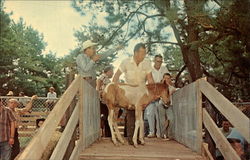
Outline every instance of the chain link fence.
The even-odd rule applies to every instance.
[[[28,111],[21,115],[19,120],[18,127],[19,138],[21,150],[22,150],[27,146],[29,142],[35,134],[37,130],[37,119],[46,119],[48,115],[58,101],[58,98],[53,98],[55,99],[43,97],[39,97],[33,101],[31,110]],[[9,99],[17,99],[19,103],[18,108],[20,109],[25,108],[30,101],[32,97],[16,97],[4,96],[0,96],[1,99],[4,106],[8,106],[8,103]]]

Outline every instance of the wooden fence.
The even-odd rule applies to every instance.
[[[65,159],[71,159],[73,160],[78,159],[79,153],[81,151],[96,140],[99,136],[100,115],[99,106],[99,102],[98,95],[94,88],[92,87],[84,80],[78,75],[65,92],[52,110],[42,126],[19,157],[18,159],[22,160],[33,159],[40,159],[51,139],[60,121],[66,113],[71,112],[70,117],[64,130],[50,158],[59,160],[64,159],[66,155],[68,157]],[[75,134],[79,131],[80,138],[76,139]],[[76,103],[71,103],[74,101]]]
[[[210,101],[218,110],[224,117],[228,119],[231,124],[235,127],[248,142],[250,142],[250,119],[243,114],[238,108],[227,99],[210,84],[203,79],[200,79],[195,82],[177,91],[173,96],[173,107],[175,120],[174,123],[174,127],[175,139],[179,142],[189,147],[195,151],[199,153],[205,150],[207,151],[207,147],[204,148],[202,136],[202,123],[208,131],[215,143],[218,148],[221,152],[225,159],[230,160],[240,160],[240,158],[217,126],[209,114],[206,108],[202,108],[202,96]],[[211,154],[209,157],[211,158]]]

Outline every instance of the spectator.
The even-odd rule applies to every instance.
[[[119,79],[122,73],[124,73],[126,83],[133,85],[146,85],[146,80],[150,83],[154,83],[154,81],[152,75],[152,69],[151,62],[147,59],[145,59],[146,53],[146,48],[144,44],[143,43],[139,43],[135,45],[134,49],[134,53],[133,57],[128,58],[122,61],[119,67],[119,68],[115,74],[113,80],[113,82],[119,82]],[[125,119],[125,127],[124,131],[125,131],[124,135],[127,135],[129,144],[133,146],[133,142],[132,139],[135,127],[135,111],[133,110],[127,110],[127,113]]]
[[[119,46],[114,49],[110,50],[109,51],[102,54],[96,54],[96,50],[95,45],[96,47],[97,43],[93,43],[92,41],[88,40],[82,44],[82,50],[83,54],[79,54],[76,59],[77,69],[79,74],[95,88],[96,83],[96,79],[95,64],[98,61],[104,59],[109,56],[111,55],[118,50],[122,48],[122,46]]]
[[[24,92],[20,92],[19,95],[20,98],[18,100],[20,104],[19,108],[25,107],[29,101],[27,96],[25,96]]]
[[[111,82],[110,79],[113,75],[113,68],[112,66],[109,66],[105,67],[102,75],[97,79],[96,86],[97,91],[99,91],[100,99],[101,99],[100,106],[101,118],[101,122],[102,136],[106,137],[110,137],[111,135],[110,129],[108,123],[108,108],[102,98],[102,94],[107,84],[109,84]]]
[[[49,92],[47,94],[47,101],[45,102],[46,106],[49,110],[52,110],[54,105],[55,105],[57,96],[57,92],[56,94],[54,87],[50,87],[49,90]]]
[[[159,113],[162,112],[166,113],[165,112],[165,110],[160,109],[163,107],[159,106],[159,99],[158,99],[152,102],[146,107],[144,117],[148,122],[149,126],[149,133],[147,137],[151,138],[154,137],[155,137],[155,123],[156,125],[156,135],[157,137],[161,137],[161,131],[160,124],[160,120],[164,118],[160,117],[158,116],[163,114]],[[155,83],[160,83],[164,74],[165,73],[169,73],[168,69],[164,66],[162,65],[163,61],[163,57],[160,55],[156,55],[154,58],[154,63],[153,67],[152,72],[153,79]],[[165,114],[164,116],[165,119]]]
[[[12,148],[11,159],[12,160],[14,160],[17,155],[19,154],[20,150],[20,143],[18,137],[19,137],[18,133],[18,129],[20,120],[20,116],[23,115],[31,110],[33,102],[37,97],[35,94],[34,96],[32,96],[30,101],[25,108],[17,108],[19,105],[19,101],[18,103],[17,99],[9,99],[8,104],[8,108],[11,109],[14,114],[14,115],[17,120],[15,124],[15,132],[14,139],[15,141]]]
[[[223,120],[222,123],[222,127],[220,129],[224,136],[226,137],[231,133],[232,129],[230,126],[230,122],[227,120]],[[216,152],[216,160],[223,160],[224,159],[221,153],[218,149],[217,147]]]
[[[15,127],[16,118],[15,117],[13,113],[10,109],[3,106],[1,99],[0,100],[0,159],[3,160],[10,160],[11,156],[11,147],[14,143]]]
[[[172,102],[172,96],[176,89],[173,84],[171,79],[171,75],[169,73],[165,73],[163,77],[163,78],[162,82],[168,85],[170,98],[170,104],[163,104],[161,100],[160,104],[162,104],[159,108],[161,107],[161,110],[159,113],[161,114],[160,119],[160,127],[162,131],[161,135],[163,138],[167,138],[172,139],[173,137],[173,132],[172,130],[174,117]],[[164,106],[165,108],[165,113],[162,109]],[[165,120],[165,116],[167,117]]]
[[[56,130],[52,136],[47,146],[45,151],[44,151],[40,160],[49,160],[59,140],[62,134],[62,133]],[[38,132],[42,126],[44,124],[45,120],[44,118],[40,118],[36,120],[36,124],[37,128],[36,132]]]
[[[227,137],[228,140],[232,146],[235,150],[237,154],[241,157],[242,160],[249,159],[249,145],[245,138],[235,129],[237,128],[232,128],[231,132]],[[250,109],[245,109],[242,111],[249,119],[250,117]]]

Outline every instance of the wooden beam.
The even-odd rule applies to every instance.
[[[196,132],[197,130],[196,134],[197,132],[197,145],[198,151],[197,151],[200,155],[202,152],[202,146],[203,140],[202,125],[202,95],[199,88],[199,83],[196,83],[195,88],[196,86],[196,92],[197,96],[196,94],[197,99],[196,104],[197,109],[196,110],[197,114],[196,112],[197,116],[197,127]]]
[[[239,132],[244,136],[246,140],[250,143],[250,119],[244,115],[241,111],[226,98],[210,84],[204,80],[200,79],[199,81],[200,87],[201,92],[205,95],[214,106],[224,115]]]
[[[79,141],[78,141],[69,159],[70,160],[75,160],[79,159],[80,151],[80,147],[81,149],[80,145]]]
[[[208,160],[214,160],[214,159],[208,148],[208,144],[207,143],[203,143],[202,148],[202,156],[206,158]]]
[[[19,160],[35,159],[40,159],[49,142],[52,135],[56,129],[57,126],[62,118],[64,114],[78,90],[79,89],[81,77],[77,76],[75,80],[73,81],[69,87],[64,93],[57,103],[56,104],[54,108],[50,113],[44,123],[31,141],[25,149],[21,154],[19,158]]]
[[[230,144],[227,140],[226,138],[219,129],[208,113],[204,107],[203,110],[203,122],[205,126],[206,127],[217,146],[226,160],[241,160],[241,158],[237,155],[236,151],[232,148]]]
[[[50,160],[62,160],[67,149],[69,143],[75,130],[74,129],[76,126],[78,121],[79,115],[79,107],[78,109],[79,102],[78,102],[67,124],[65,129],[56,146],[50,158]]]
[[[79,107],[78,105],[79,109],[79,140],[78,144],[80,148],[81,151],[83,148],[84,140],[83,136],[84,138],[84,134],[83,129],[84,129],[83,125],[84,117],[83,118],[84,112],[83,114],[84,110],[84,97],[83,90],[85,90],[85,88],[84,84],[85,80],[81,79],[80,82],[79,98]]]

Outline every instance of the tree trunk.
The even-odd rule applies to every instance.
[[[198,33],[198,26],[193,16],[195,16],[195,12],[196,13],[202,10],[202,6],[200,1],[196,0],[185,0],[186,12],[188,20],[187,31],[187,44],[189,45],[183,45],[181,48],[184,62],[186,65],[190,74],[192,81],[194,81],[202,77],[202,70],[200,62],[199,52],[198,50],[198,46],[194,44],[191,43],[199,40]]]

